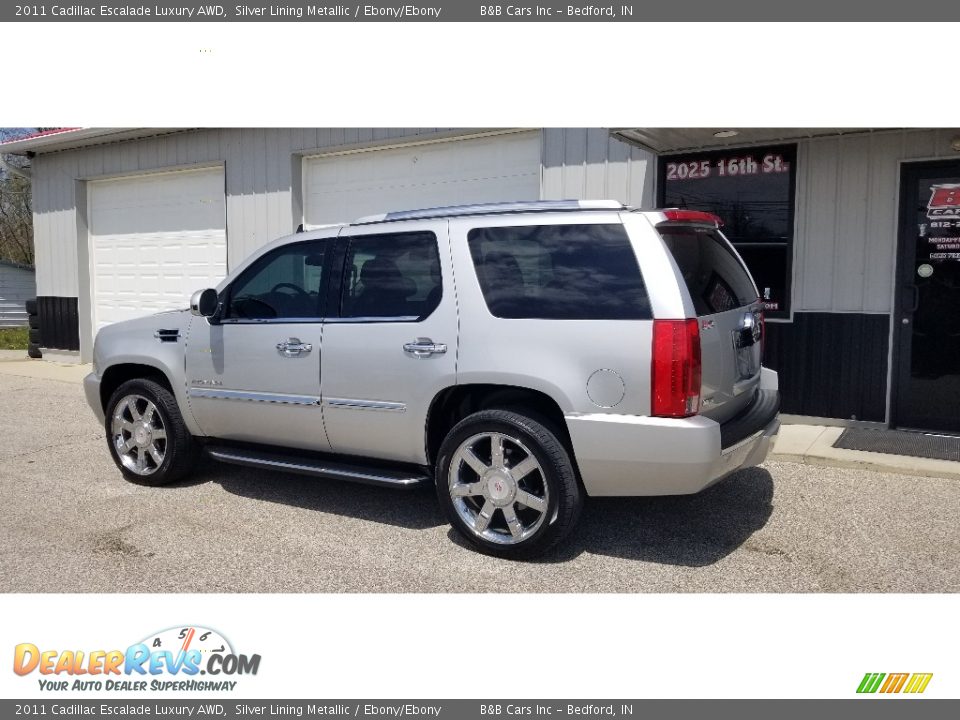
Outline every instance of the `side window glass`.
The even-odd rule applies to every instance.
[[[431,314],[439,304],[442,296],[441,269],[436,236],[431,231],[351,238],[346,260],[341,303],[341,318],[393,319],[420,320]]]
[[[600,320],[651,319],[650,305],[637,260],[623,225],[592,224],[475,228],[468,232],[468,242],[480,286],[489,311],[496,317],[510,319],[595,319]]]
[[[231,287],[225,317],[235,319],[308,319],[321,317],[322,300],[327,284],[325,265],[328,240],[297,243],[282,247],[263,257],[243,273]]]

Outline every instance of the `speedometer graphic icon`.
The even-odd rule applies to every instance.
[[[140,641],[149,647],[151,652],[162,651],[167,651],[176,655],[181,652],[185,653],[192,650],[199,651],[204,658],[214,653],[225,654],[233,654],[233,648],[229,641],[217,631],[203,626],[196,625],[172,627],[149,635]]]

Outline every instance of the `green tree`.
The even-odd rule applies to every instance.
[[[34,262],[31,185],[28,173],[29,161],[21,156],[4,155],[0,164],[0,259],[33,266]],[[4,141],[35,131],[31,128],[0,128],[0,141]],[[23,170],[22,174],[16,170]]]

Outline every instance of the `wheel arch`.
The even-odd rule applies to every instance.
[[[100,386],[99,390],[102,409],[106,412],[107,405],[111,397],[118,387],[125,382],[135,379],[147,379],[155,381],[162,385],[176,397],[172,382],[166,370],[157,366],[140,362],[122,362],[110,366],[103,371],[100,377]]]
[[[431,402],[427,416],[425,432],[425,445],[426,457],[430,466],[435,467],[440,447],[449,430],[465,417],[478,411],[495,408],[512,410],[531,416],[547,425],[564,445],[576,468],[576,460],[570,436],[560,404],[546,392],[525,386],[490,383],[472,383],[447,387],[437,393]]]

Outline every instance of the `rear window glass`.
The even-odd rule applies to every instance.
[[[724,312],[757,302],[758,295],[750,276],[727,242],[714,231],[706,228],[682,227],[660,227],[659,231],[667,247],[672,254],[681,272],[698,315],[707,315]]]
[[[477,228],[468,233],[468,242],[480,285],[488,308],[494,316],[509,319],[531,318],[544,319],[649,319],[651,315],[649,303],[636,258],[623,225],[546,225],[536,226]]]

